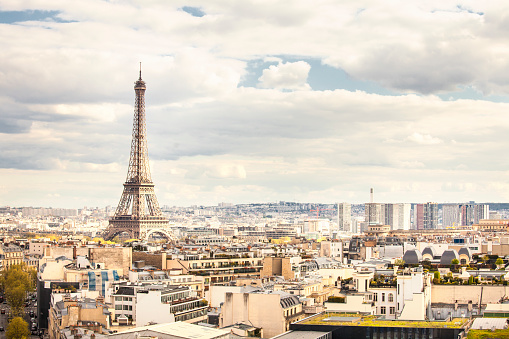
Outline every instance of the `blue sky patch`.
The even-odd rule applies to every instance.
[[[62,20],[58,17],[59,11],[30,10],[24,11],[0,11],[0,23],[10,24],[28,21],[51,21],[63,23],[64,22],[70,22],[68,21]]]
[[[276,56],[283,63],[287,62],[306,61],[311,67],[309,72],[307,81],[313,90],[323,91],[328,90],[342,89],[350,91],[362,91],[369,93],[384,95],[400,95],[400,93],[389,90],[373,82],[369,81],[356,80],[351,77],[343,70],[327,65],[322,64],[320,60],[316,59],[307,59],[284,56]],[[263,70],[268,68],[272,65],[277,65],[279,61],[266,61],[258,59],[248,62],[247,70],[248,72],[239,86],[248,87],[256,87],[258,83],[258,79],[262,76]]]
[[[200,8],[197,7],[185,6],[181,8],[181,10],[196,17],[202,17],[207,13],[203,12]]]

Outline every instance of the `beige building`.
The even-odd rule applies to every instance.
[[[262,329],[261,338],[270,338],[280,334],[289,330],[289,324],[302,319],[305,317],[302,305],[297,297],[284,292],[263,292],[241,293],[234,293],[228,292],[226,296],[222,309],[222,313],[220,319],[220,327],[230,326],[236,324],[248,324]]]
[[[0,247],[0,258],[2,258],[1,262],[3,267],[7,269],[14,265],[21,265],[23,262],[23,258],[24,258],[22,250],[19,246],[13,244],[3,245],[3,243]]]
[[[504,232],[508,231],[509,227],[509,220],[503,219],[499,220],[485,219],[481,219],[478,224],[472,225],[472,229],[476,231],[483,231],[500,232]]]
[[[365,233],[368,235],[379,236],[387,236],[391,230],[391,226],[389,225],[375,224],[377,225],[369,225]]]
[[[286,280],[290,280],[295,278],[295,273],[292,269],[292,258],[288,257],[265,257],[263,260],[263,268],[261,272],[261,278],[267,277],[278,276],[282,276]]]
[[[71,259],[75,259],[79,256],[87,257],[92,262],[98,264],[103,264],[99,267],[109,269],[115,269],[120,276],[126,276],[131,268],[132,264],[132,247],[96,247],[74,246],[60,246],[54,245],[44,248],[44,256],[47,257],[57,258],[62,256]]]
[[[288,293],[294,295],[301,297],[310,298],[314,300],[314,304],[322,304],[331,296],[335,294],[334,288],[330,287],[332,278],[325,278],[318,281],[296,282],[289,282],[287,281],[275,284],[274,287],[274,291],[283,291]]]
[[[55,301],[55,298],[50,306],[48,331],[51,338],[61,338],[60,331],[66,328],[73,327],[78,327],[92,330],[97,333],[102,333],[104,329],[109,329],[110,316],[108,308],[104,303],[104,299],[100,297],[93,299],[65,296],[61,301]]]

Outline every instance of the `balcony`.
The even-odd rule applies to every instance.
[[[176,305],[194,301],[201,300],[200,298],[196,297],[188,297],[186,298],[178,299],[166,302],[164,303],[167,304]]]

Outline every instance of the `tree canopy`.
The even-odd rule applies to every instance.
[[[405,265],[405,261],[402,259],[397,259],[394,261],[394,265],[399,266],[403,266]]]
[[[25,297],[27,292],[31,292],[35,290],[36,278],[36,274],[35,269],[27,267],[26,265],[14,265],[1,271],[0,274],[0,288],[4,291],[5,297],[11,308],[11,311],[15,317],[23,314]]]
[[[21,339],[28,338],[30,334],[30,331],[29,331],[27,322],[23,320],[24,319],[20,317],[16,317],[12,319],[7,327],[6,332],[6,337],[9,339]]]

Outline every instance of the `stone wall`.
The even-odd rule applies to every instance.
[[[453,303],[457,300],[460,303],[467,303],[471,300],[474,304],[478,303],[481,291],[481,287],[483,286],[482,304],[491,303],[496,303],[503,297],[509,295],[509,286],[497,285],[432,285],[431,294],[431,303]]]
[[[155,254],[136,251],[133,251],[132,256],[133,260],[132,258],[133,263],[137,261],[143,260],[146,264],[144,265],[153,266],[159,269],[162,269],[162,255],[160,254]]]
[[[123,275],[127,276],[129,271],[132,266],[132,247],[97,247],[95,248],[90,248],[90,255],[89,259],[93,262],[98,263],[105,263],[107,269],[117,269],[119,275],[123,276]]]

